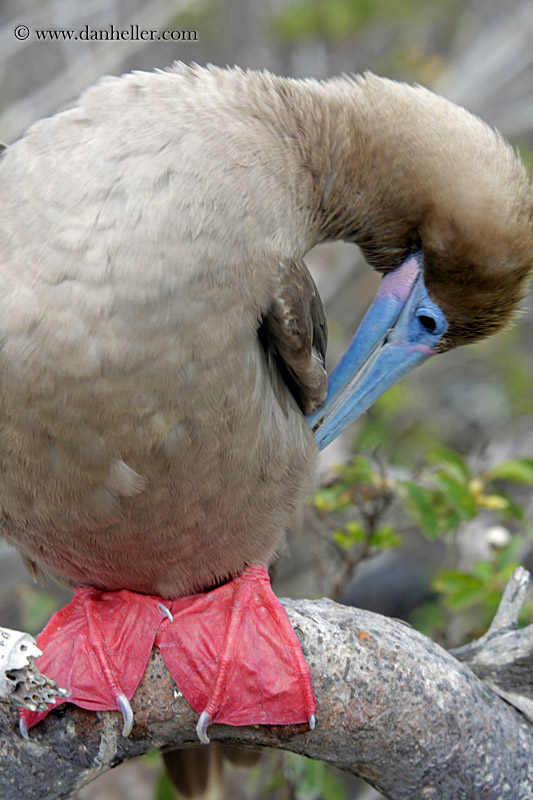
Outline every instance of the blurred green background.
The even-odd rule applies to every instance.
[[[504,585],[515,563],[533,564],[531,488],[533,481],[533,318],[526,304],[521,318],[511,330],[493,340],[438,357],[393,388],[323,456],[319,488],[307,510],[302,530],[294,532],[273,575],[279,595],[315,597],[325,595],[406,619],[446,646],[454,646],[483,632],[491,618]],[[533,0],[435,0],[314,0],[305,3],[282,0],[152,0],[73,0],[3,0],[0,6],[0,138],[9,144],[33,121],[56,110],[103,74],[164,67],[177,60],[267,69],[290,76],[323,78],[342,72],[370,70],[397,79],[421,83],[464,105],[501,130],[533,167]],[[363,783],[334,774],[323,765],[272,750],[251,773],[229,773],[226,797],[309,800],[371,800],[380,796]],[[353,246],[342,244],[317,247],[307,258],[326,304],[330,326],[330,367],[334,365],[373,296],[378,280]],[[0,544],[0,619],[2,624],[37,632],[69,594],[52,586],[39,588],[30,583],[15,552]],[[162,774],[157,753],[112,771],[78,793],[79,800],[152,800],[168,800],[174,796]],[[182,31],[177,41],[82,41],[51,33],[44,42],[35,31],[106,29],[110,24],[123,31],[133,24],[145,29]],[[18,25],[27,25],[30,35],[23,42],[13,35]]]

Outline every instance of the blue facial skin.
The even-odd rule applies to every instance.
[[[447,330],[448,324],[442,311],[429,297],[423,278],[423,255],[420,251],[407,259],[401,266],[384,276],[376,297],[349,346],[329,378],[328,393],[324,407],[307,419],[320,451],[340,434],[348,424],[358,418],[389,388],[400,378],[436,352],[435,348]]]

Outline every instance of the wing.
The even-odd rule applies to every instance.
[[[311,414],[324,404],[327,390],[327,374],[325,370],[325,355],[327,343],[327,324],[321,298],[303,259],[278,261],[278,290],[262,322],[259,334],[267,359],[274,388],[282,405],[286,404],[287,396],[285,387],[287,387],[305,415]]]

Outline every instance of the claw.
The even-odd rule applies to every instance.
[[[316,716],[313,714],[311,714],[308,719],[308,722],[310,730],[314,730],[316,725]]]
[[[197,735],[202,744],[209,744],[210,740],[207,734],[207,730],[212,721],[210,714],[204,710],[200,715],[197,725],[196,729]]]
[[[122,714],[124,722],[122,733],[123,737],[128,737],[132,731],[133,721],[133,712],[129,701],[125,694],[122,694],[117,697],[117,706]]]
[[[24,739],[28,739],[28,731],[27,724],[24,718],[20,717],[19,720],[19,730],[20,734]]]
[[[157,604],[158,609],[171,621],[169,622],[173,622],[174,620],[173,616],[170,610],[161,602]]]

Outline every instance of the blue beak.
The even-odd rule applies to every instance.
[[[420,251],[406,259],[403,264],[385,275],[375,298],[344,355],[330,377],[325,406],[307,419],[321,451],[340,434],[348,424],[358,418],[389,388],[401,377],[436,353],[436,346],[448,328],[446,318],[440,309],[429,297],[423,278],[423,256]]]

